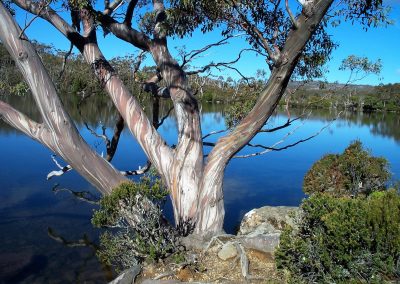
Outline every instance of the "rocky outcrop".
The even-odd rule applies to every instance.
[[[294,226],[294,219],[298,212],[298,207],[274,206],[267,206],[256,209],[254,209],[246,213],[241,223],[237,238],[239,238],[244,247],[250,248],[269,253],[274,251],[279,242],[280,234],[286,225]]]
[[[181,240],[182,245],[188,250],[188,256],[193,255],[193,260],[187,260],[187,263],[197,263],[196,256],[197,252],[213,251],[221,263],[235,259],[243,259],[243,248],[257,251],[266,255],[272,255],[279,243],[279,239],[283,229],[288,225],[294,226],[294,219],[299,213],[299,207],[288,207],[280,206],[278,207],[268,206],[257,208],[246,213],[240,225],[239,231],[237,235],[223,234],[210,239],[197,235],[191,235]],[[138,281],[139,283],[156,284],[164,284],[187,283],[183,280],[178,275],[176,280],[158,280],[142,279]],[[127,283],[136,277],[136,269],[133,273],[128,270],[125,278],[120,278],[121,274],[112,284],[118,284]],[[248,265],[247,257],[243,262]],[[203,282],[193,282],[197,284]]]
[[[287,225],[294,226],[293,217],[298,211],[299,207],[275,206],[265,206],[260,208],[252,210],[245,214],[243,219],[240,225],[238,235],[245,235],[249,236],[263,234],[276,233],[280,233],[285,227]]]

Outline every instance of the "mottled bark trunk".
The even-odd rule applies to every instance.
[[[41,114],[44,123],[36,123],[3,102],[0,103],[0,114],[3,119],[32,138],[40,142],[59,155],[91,183],[103,193],[110,193],[115,186],[126,179],[107,162],[88,146],[79,134],[74,124],[69,116],[65,111],[61,102],[57,95],[56,89],[45,69],[39,57],[29,41],[21,39],[26,35],[21,34],[21,30],[15,22],[10,14],[0,2],[0,39],[12,56],[28,84]]]
[[[178,127],[178,143],[175,149],[174,158],[169,170],[169,188],[174,210],[175,221],[178,226],[183,226],[183,224],[192,225],[196,220],[199,188],[203,170],[203,151],[199,111],[197,102],[190,92],[186,75],[177,62],[173,59],[168,50],[166,40],[160,39],[153,42],[150,46],[150,51],[170,92],[171,98],[174,104]]]
[[[305,46],[317,28],[333,0],[322,0],[314,2],[313,7],[307,7],[307,11],[311,9],[311,14],[305,13],[298,17],[296,26],[289,33],[284,46],[277,61],[274,66],[265,89],[261,94],[253,109],[249,113],[232,132],[220,139],[210,153],[204,169],[203,180],[199,195],[198,222],[196,228],[196,233],[213,232],[218,232],[222,229],[224,207],[223,202],[223,191],[222,186],[224,170],[229,160],[251,140],[265,124],[272,114],[285,91],[288,83],[301,54]]]
[[[270,59],[276,60],[269,80],[254,108],[232,132],[220,139],[209,155],[206,164],[203,163],[203,149],[198,105],[190,91],[185,73],[169,53],[165,36],[160,25],[163,17],[157,16],[154,38],[150,38],[125,23],[119,23],[111,17],[99,13],[96,19],[118,37],[142,49],[151,53],[169,90],[175,108],[179,137],[177,146],[173,149],[167,146],[143,111],[137,100],[132,96],[104,58],[97,44],[92,13],[85,11],[82,15],[84,27],[83,37],[50,8],[39,9],[37,3],[23,0],[14,0],[22,8],[40,16],[50,22],[74,44],[82,53],[87,62],[93,67],[97,76],[149,159],[162,176],[170,191],[177,225],[195,226],[195,233],[214,235],[222,230],[224,215],[223,190],[223,178],[225,169],[230,159],[252,139],[268,120],[283,94],[303,48],[314,32],[333,0],[316,0],[306,7],[307,12],[296,19],[296,25],[289,34],[283,48],[277,56]],[[51,132],[43,131],[42,137],[52,136],[50,143],[43,137],[46,145],[56,151],[69,154],[62,157],[69,158],[76,164],[76,159],[81,158],[79,153],[85,153],[83,159],[86,166],[76,165],[81,174],[100,188],[105,188],[97,179],[98,175],[102,177],[108,175],[113,176],[112,184],[119,180],[119,176],[106,172],[114,170],[109,165],[97,160],[81,140],[66,114],[51,116],[59,103],[42,106],[39,101],[42,113],[51,112],[43,117]],[[69,145],[60,145],[63,131],[72,133],[67,143],[77,142],[78,148],[73,148]],[[158,16],[165,12],[162,1],[153,0],[154,9]],[[40,84],[47,87],[43,91],[44,97],[54,91],[47,88],[50,83],[38,80]],[[31,85],[38,87],[33,83],[44,75],[33,77],[24,74]],[[25,55],[17,50],[13,57],[24,63]],[[96,163],[96,169],[88,169],[87,165],[91,162]],[[7,23],[2,33],[5,34],[9,28]],[[29,121],[32,129],[36,127],[35,122]],[[9,106],[0,104],[0,111]],[[27,121],[22,117],[20,128]],[[26,134],[32,130],[25,129]],[[102,166],[98,170],[97,163]],[[16,114],[8,113],[9,117]],[[57,135],[51,136],[54,131]]]

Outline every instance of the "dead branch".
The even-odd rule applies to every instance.
[[[19,35],[19,39],[24,40],[29,40],[25,37],[23,37],[24,34],[27,29],[40,15],[43,10],[44,9],[48,6],[50,5],[51,1],[50,1],[45,4],[44,6],[42,2],[41,2],[37,5],[39,5],[38,14],[33,17],[25,26],[21,31]]]
[[[59,80],[61,79],[64,73],[68,57],[71,55],[73,49],[73,45],[71,42],[70,47],[70,48],[66,54],[64,55],[63,60],[61,71],[60,71],[58,79]]]
[[[151,167],[151,162],[149,161],[147,161],[146,165],[142,167],[143,166],[138,166],[140,167],[136,170],[129,171],[120,171],[121,174],[125,176],[141,175],[147,172]]]
[[[204,139],[210,137],[210,136],[226,132],[230,130],[229,128],[227,129],[215,131],[213,131],[209,133],[202,137],[202,139]]]
[[[249,78],[245,76],[236,68],[232,66],[230,66],[238,62],[241,58],[243,53],[249,51],[257,52],[256,50],[251,48],[247,48],[240,51],[237,58],[231,61],[227,62],[220,62],[216,63],[212,62],[210,64],[206,65],[201,68],[197,70],[187,71],[186,74],[190,76],[191,75],[193,75],[206,72],[210,70],[211,68],[215,68],[219,70],[221,70],[221,68],[225,68],[230,69],[236,72],[237,73],[249,84],[250,78]]]
[[[341,111],[337,116],[337,117],[331,120],[328,124],[323,127],[318,131],[312,135],[304,139],[301,139],[293,143],[292,143],[280,148],[275,147],[282,143],[290,136],[294,134],[294,132],[298,130],[304,123],[295,128],[294,130],[286,134],[282,139],[271,146],[270,147],[258,144],[253,145],[255,144],[248,143],[247,146],[258,148],[262,148],[266,150],[263,151],[245,155],[237,155],[232,158],[247,158],[256,156],[263,155],[272,151],[280,151],[288,149],[293,147],[301,143],[303,143],[310,140],[314,138],[320,134],[326,129],[331,126],[332,123],[338,119],[341,113]]]
[[[239,34],[235,35],[230,35],[219,41],[205,46],[205,47],[202,48],[197,50],[193,50],[188,53],[183,55],[182,57],[182,61],[181,68],[183,68],[186,64],[190,62],[202,53],[203,53],[210,49],[214,47],[223,45],[228,44],[228,40],[232,38],[243,36],[245,34]]]
[[[72,167],[69,165],[65,166],[61,166],[57,160],[55,159],[56,155],[52,155],[51,157],[53,161],[60,170],[58,171],[53,171],[48,174],[46,179],[49,180],[53,177],[56,176],[60,176],[67,172],[72,170]]]

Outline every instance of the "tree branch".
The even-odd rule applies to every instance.
[[[275,147],[282,143],[291,135],[303,125],[304,123],[293,130],[286,135],[281,140],[277,142],[273,145],[269,147],[263,145],[257,144],[254,145],[250,143],[247,144],[248,146],[257,148],[261,148],[266,149],[263,151],[246,155],[237,155],[232,158],[247,158],[266,154],[267,153],[273,151],[280,151],[288,149],[305,142],[310,140],[314,138],[324,131],[327,128],[335,121],[336,121],[340,113],[339,113],[337,117],[330,121],[330,123],[321,128],[321,129],[312,135],[308,137],[297,141],[280,148]]]
[[[116,171],[112,166],[93,151],[82,138],[79,134],[73,121],[65,110],[61,101],[57,95],[57,91],[53,83],[35,50],[29,41],[20,40],[19,35],[21,31],[15,21],[0,1],[0,39],[11,55],[24,77],[29,86],[43,120],[43,124],[49,133],[49,140],[42,143],[59,155],[79,172],[84,177],[103,193],[110,192],[112,188],[126,179]],[[40,14],[61,23],[57,18],[52,16],[47,6]],[[39,11],[35,3],[29,2],[26,7],[37,12]],[[91,172],[95,167],[99,176],[94,176]],[[66,32],[69,28],[64,27],[61,29]],[[79,148],[79,152],[75,150]]]
[[[285,3],[286,9],[288,13],[292,23],[296,30],[298,28],[298,24],[289,6],[289,4],[288,0],[285,0]]]
[[[250,22],[250,21],[244,13],[242,13],[237,5],[233,0],[229,0],[230,4],[235,10],[238,14],[241,19],[244,23],[240,23],[241,27],[249,33],[253,35],[255,39],[257,39],[261,44],[263,48],[267,53],[271,60],[275,63],[277,63],[279,59],[280,55],[280,53],[276,53],[277,51],[274,52],[271,48],[270,45],[269,41],[263,36],[262,32],[258,29],[256,25]]]
[[[132,19],[134,10],[138,2],[138,0],[131,0],[128,5],[128,6],[124,21],[124,24],[130,27],[132,26]]]
[[[54,146],[51,140],[51,134],[47,128],[42,124],[40,124],[32,120],[24,114],[20,112],[15,109],[10,105],[0,100],[0,118],[13,127],[24,133],[31,138],[49,147],[49,148],[53,148]]]

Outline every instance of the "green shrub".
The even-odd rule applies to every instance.
[[[302,212],[295,222],[294,228],[287,227],[281,235],[280,245],[276,252],[276,260],[278,269],[285,269],[292,283],[380,283],[400,277],[400,197],[397,191],[393,190],[382,192],[376,192],[365,198],[354,199],[347,197],[336,198],[326,194],[315,194],[301,204]]]
[[[379,157],[372,157],[369,151],[364,150],[360,141],[355,141],[347,147],[343,153],[339,155],[331,154],[324,156],[321,160],[317,161],[307,173],[304,179],[303,188],[304,192],[308,194],[319,193],[327,193],[336,196],[356,196],[360,194],[367,195],[374,191],[380,191],[385,189],[390,176],[388,168],[388,163],[386,159]]]
[[[100,208],[94,212],[92,222],[94,226],[108,229],[100,236],[100,248],[97,254],[100,260],[104,263],[115,266],[116,270],[123,270],[144,260],[157,260],[163,258],[176,251],[179,247],[179,237],[176,231],[167,222],[162,215],[161,207],[166,198],[167,192],[162,185],[160,179],[155,179],[149,176],[145,176],[139,183],[128,182],[120,184],[110,195],[103,197],[100,201]]]
[[[225,114],[225,122],[228,128],[231,128],[237,126],[240,122],[251,110],[254,106],[256,102],[256,100],[252,98],[248,98],[247,100],[243,101],[238,101],[230,105]]]

